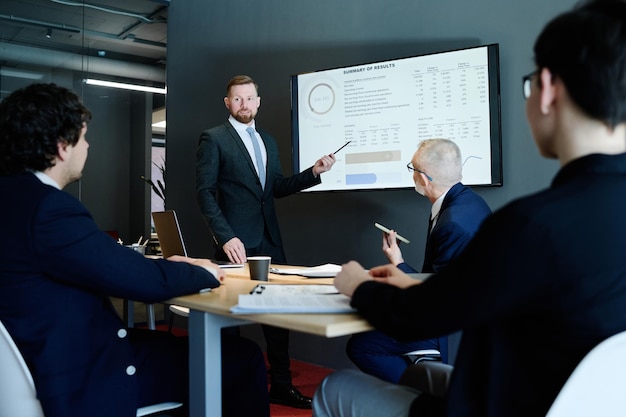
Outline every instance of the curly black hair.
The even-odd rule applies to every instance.
[[[0,175],[10,175],[32,171],[43,171],[53,166],[58,143],[65,143],[73,146],[78,142],[83,125],[91,121],[91,113],[80,101],[77,95],[68,89],[52,84],[37,83],[28,86],[12,93],[0,103]]]

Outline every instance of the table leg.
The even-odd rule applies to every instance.
[[[189,335],[190,403],[190,417],[209,417],[222,415],[221,358],[221,328],[229,327],[248,323],[246,321],[230,316],[222,316],[198,311],[191,309],[189,317]]]
[[[134,326],[134,301],[132,300],[127,299],[123,299],[123,314],[124,320],[128,328],[133,328]]]
[[[155,313],[154,304],[146,304],[146,309],[147,323],[148,329],[153,330],[157,329],[156,328],[156,324]]]

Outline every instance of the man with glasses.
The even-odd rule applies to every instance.
[[[479,228],[484,219],[491,214],[490,208],[480,196],[462,184],[462,158],[460,149],[455,142],[445,139],[430,139],[422,141],[407,168],[412,173],[416,191],[429,199],[432,204],[428,224],[428,231],[423,264],[421,272],[427,273],[440,271],[460,254]],[[440,352],[442,361],[448,364],[448,345],[446,336],[415,341],[400,341],[375,329],[375,331],[356,334],[349,339],[346,349],[348,356],[362,371],[390,382],[398,382],[410,362],[405,354],[413,351],[434,349]],[[397,243],[396,232],[392,230],[391,233],[383,233],[383,251],[391,263],[406,273],[414,273],[419,272],[404,261],[401,250]]]
[[[391,384],[350,370],[333,374],[320,385],[314,399],[314,416],[431,416],[544,417],[573,370],[593,347],[611,336],[626,330],[626,263],[623,256],[626,245],[626,15],[626,1],[600,0],[587,2],[549,21],[534,44],[536,71],[524,78],[527,120],[541,156],[558,160],[560,167],[549,188],[510,203],[486,219],[470,243],[455,261],[420,285],[393,266],[379,266],[367,272],[354,261],[345,265],[333,282],[340,292],[352,297],[351,303],[373,326],[395,337],[421,338],[464,330],[449,388],[436,397],[427,390],[420,391]]]

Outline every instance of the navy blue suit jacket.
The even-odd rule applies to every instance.
[[[288,177],[283,176],[276,141],[266,132],[257,128],[258,132],[263,140],[267,153],[266,187],[262,188],[250,155],[234,127],[228,122],[203,132],[200,137],[197,151],[196,182],[197,199],[203,216],[212,233],[215,244],[219,247],[234,237],[238,237],[248,249],[259,245],[267,228],[274,245],[282,247],[282,241],[275,209],[274,199],[287,196],[320,183],[320,177],[315,178],[312,172],[312,167],[298,174]]]
[[[448,190],[441,207],[434,227],[428,237],[425,249],[423,266],[421,272],[437,272],[451,263],[463,250],[477,231],[484,220],[491,214],[491,210],[482,198],[469,188],[458,182]],[[397,266],[406,273],[418,272],[408,264],[402,263]]]
[[[71,195],[43,183],[32,173],[13,176],[0,176],[0,193],[4,198],[0,208],[0,218],[4,219],[0,241],[0,318],[16,342],[32,372],[39,398],[46,416],[134,416],[138,405],[138,385],[136,379],[144,370],[136,364],[133,347],[122,322],[109,300],[109,295],[151,303],[198,291],[203,288],[219,286],[219,282],[205,269],[185,263],[146,259],[141,255],[118,244],[107,234],[99,230],[86,208]]]

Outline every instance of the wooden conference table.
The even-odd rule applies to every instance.
[[[249,294],[252,288],[261,282],[250,280],[247,266],[243,268],[230,268],[226,270],[227,276],[223,285],[209,292],[178,297],[168,300],[167,303],[188,307],[190,311],[188,327],[189,332],[190,364],[190,417],[221,416],[221,328],[256,323],[269,325],[328,338],[343,336],[373,329],[371,325],[357,314],[267,314],[235,315],[230,312],[230,308],[238,303],[238,295]],[[299,276],[270,274],[269,283],[299,284],[325,284],[332,285],[333,278],[319,278],[309,279]]]

